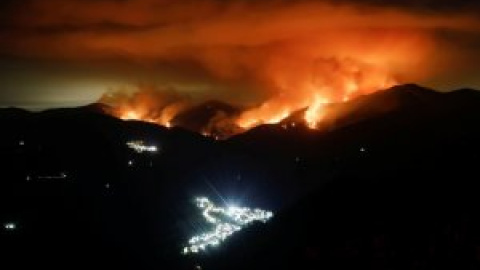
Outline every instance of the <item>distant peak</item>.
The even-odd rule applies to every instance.
[[[394,86],[386,90],[395,91],[400,91],[414,93],[422,93],[437,94],[438,92],[430,88],[429,88],[412,83],[408,83],[410,84],[406,84],[398,85]]]
[[[85,106],[79,108],[83,108],[84,110],[99,113],[104,113],[108,112],[112,110],[112,107],[106,104],[100,103],[96,102],[98,103],[92,103]]]
[[[480,91],[472,88],[462,88],[455,90],[449,93],[463,93],[467,94],[467,93],[469,94],[480,95]]]

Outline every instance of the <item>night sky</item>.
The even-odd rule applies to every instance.
[[[346,0],[342,1],[220,0],[36,0],[4,1],[0,5],[0,106],[18,106],[33,109],[86,104],[98,100],[106,91],[133,88],[143,85],[149,85],[201,99],[213,98],[240,104],[262,101],[277,95],[296,96],[302,82],[318,73],[328,74],[332,66],[325,63],[350,61],[373,64],[387,71],[401,83],[414,82],[443,91],[464,87],[480,88],[480,18],[480,3],[476,1],[420,1],[408,0],[386,1],[370,0],[360,1]],[[338,76],[334,70],[331,76]]]

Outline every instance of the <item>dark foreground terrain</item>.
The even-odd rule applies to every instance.
[[[277,125],[262,126],[220,142],[179,128],[169,129],[141,122],[125,122],[101,113],[101,105],[32,113],[17,109],[0,109],[0,266],[6,269],[226,269],[480,269],[479,163],[480,159],[480,92],[465,89],[443,94],[413,85],[405,85],[358,99],[350,109],[337,105],[332,110],[345,112],[342,116],[324,123],[319,131],[311,131],[293,118]],[[191,200],[198,195],[205,195],[220,203],[225,199],[239,204],[273,210],[276,216],[266,224],[256,224],[234,235],[219,247],[199,256],[184,256],[179,252],[190,236],[202,230],[201,217]],[[124,144],[131,140],[143,140],[158,147],[158,153],[135,153]]]

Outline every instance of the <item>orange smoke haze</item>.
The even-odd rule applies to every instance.
[[[427,14],[403,8],[362,6],[350,4],[335,5],[325,1],[249,1],[239,0],[227,1],[205,0],[171,1],[142,0],[120,1],[89,1],[71,0],[33,1],[12,19],[12,23],[26,30],[22,33],[4,32],[2,49],[12,55],[97,62],[116,59],[160,71],[162,66],[175,66],[178,73],[193,67],[222,93],[205,94],[210,98],[217,97],[238,107],[249,108],[239,114],[230,115],[217,114],[208,129],[219,123],[246,129],[265,123],[277,123],[296,111],[306,109],[305,120],[310,127],[316,127],[323,115],[322,107],[328,103],[342,102],[405,82],[432,76],[439,68],[432,59],[438,53],[436,31],[441,30],[478,30],[480,25],[474,16],[453,14],[447,17],[434,13]],[[188,98],[166,82],[167,86],[139,87],[136,92],[128,94],[121,89],[117,92],[104,94],[101,101],[114,107],[115,115],[125,119],[136,118],[169,126],[177,114],[205,101]],[[196,80],[187,76],[183,79],[192,84]],[[42,29],[43,33],[29,32],[29,29]],[[229,87],[239,82],[244,87],[236,88]]]

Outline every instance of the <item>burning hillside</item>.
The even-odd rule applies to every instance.
[[[278,123],[300,110],[305,110],[304,121],[310,127],[315,129],[324,117],[326,104],[346,102],[356,97],[391,87],[401,82],[420,81],[438,73],[442,68],[433,56],[443,42],[437,34],[438,29],[468,29],[477,23],[477,19],[469,16],[453,16],[447,19],[433,14],[420,14],[412,10],[391,7],[369,8],[351,4],[334,4],[324,1],[273,1],[263,4],[250,1],[232,1],[227,3],[205,0],[192,9],[182,9],[183,15],[178,17],[177,2],[165,2],[161,7],[148,2],[138,7],[129,2],[112,6],[116,12],[130,14],[129,4],[150,19],[139,25],[142,31],[134,33],[128,31],[116,32],[88,33],[77,42],[77,36],[70,36],[65,40],[54,40],[59,44],[67,43],[70,50],[62,52],[68,58],[105,62],[120,55],[122,59],[149,71],[150,76],[137,80],[146,83],[128,89],[115,89],[103,95],[100,101],[114,108],[112,114],[123,119],[136,119],[156,123],[167,127],[180,126],[205,134],[227,137],[263,124]],[[124,85],[136,85],[131,80]],[[221,103],[208,104],[213,99]],[[93,15],[92,21],[100,19]]]
[[[168,127],[179,126],[205,134],[223,137],[227,137],[263,124],[273,124],[281,122],[300,110],[305,110],[303,117],[305,124],[311,128],[315,128],[325,115],[325,104],[346,102],[359,96],[385,89],[396,85],[396,80],[385,68],[352,60],[323,60],[317,61],[309,72],[289,76],[285,72],[276,84],[279,89],[277,93],[258,105],[245,108],[240,105],[231,105],[220,102],[199,102],[185,96],[181,96],[172,90],[159,89],[149,86],[142,86],[132,92],[120,91],[105,94],[100,101],[113,107],[112,115],[125,120],[140,120],[154,123]]]

